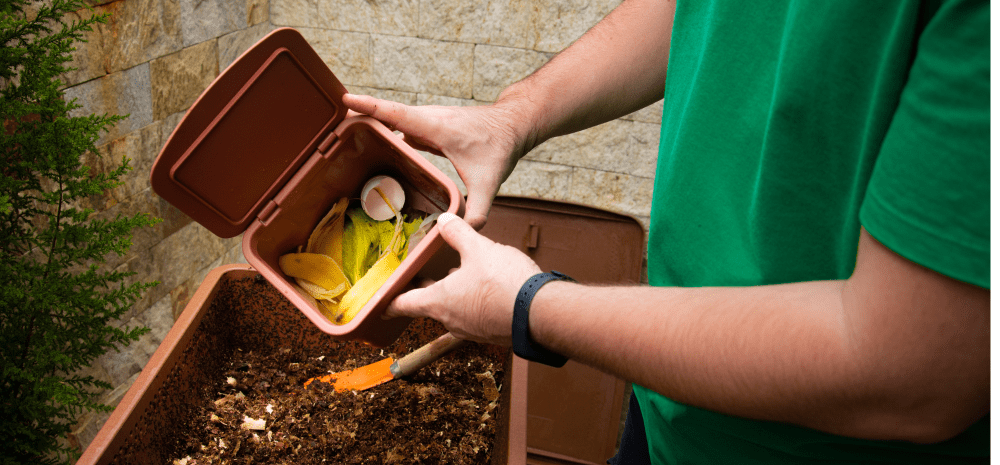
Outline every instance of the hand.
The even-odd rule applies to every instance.
[[[428,317],[438,321],[459,338],[507,346],[511,345],[511,328],[513,308],[517,293],[526,280],[540,271],[539,267],[528,257],[516,249],[496,243],[477,233],[469,224],[446,212],[438,218],[438,227],[445,241],[461,255],[461,266],[439,281],[424,283],[425,287],[405,292],[392,301],[387,309],[386,316]]]
[[[527,131],[527,121],[519,121],[516,113],[499,104],[470,107],[411,106],[367,96],[347,94],[343,98],[345,105],[352,110],[374,117],[392,129],[401,131],[404,135],[404,140],[414,148],[447,157],[453,164],[468,190],[465,220],[477,230],[485,224],[491,204],[497,193],[501,184],[511,173],[517,161],[526,150]]]

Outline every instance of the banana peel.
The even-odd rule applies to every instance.
[[[306,247],[306,252],[326,255],[334,259],[343,269],[342,250],[342,246],[344,223],[345,219],[344,217],[348,204],[348,200],[346,197],[340,199],[323,218],[310,235]]]
[[[391,223],[374,221],[360,208],[353,208],[347,211],[348,222],[344,225],[343,240],[343,250],[342,254],[344,270],[352,285],[360,279],[368,269],[372,267],[377,260],[379,256],[381,242],[380,237],[387,228],[379,223],[388,223],[388,228],[392,228]],[[391,229],[387,229],[390,235]]]
[[[423,217],[409,219],[394,209],[395,221],[374,221],[359,207],[348,209],[348,198],[343,198],[335,203],[310,234],[304,249],[300,246],[297,253],[289,253],[279,258],[279,265],[285,274],[295,279],[296,287],[313,298],[321,313],[336,324],[345,324],[351,321],[405,259],[409,251],[409,237],[417,231],[426,228]]]
[[[319,298],[314,292],[310,292],[310,287],[319,287],[326,293],[337,296],[347,291],[349,286],[346,276],[334,259],[326,255],[311,253],[290,253],[279,257],[279,266],[285,274],[295,278],[301,278],[314,286],[306,286],[300,285],[315,298]]]
[[[397,255],[392,253],[388,253],[378,260],[351,289],[344,296],[340,302],[333,323],[344,324],[352,320],[368,301],[389,278],[401,263]]]

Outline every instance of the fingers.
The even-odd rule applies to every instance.
[[[463,257],[470,253],[475,253],[481,241],[488,240],[475,231],[471,225],[460,219],[455,215],[447,212],[441,214],[437,220],[439,229],[443,239],[455,250]]]
[[[411,128],[409,128],[408,111],[408,107],[401,103],[378,99],[374,97],[364,95],[346,94],[343,97],[344,104],[350,109],[360,113],[369,115],[385,124],[391,129],[400,131],[407,134]]]
[[[476,230],[480,230],[485,226],[493,199],[470,190],[467,199],[465,214],[465,220],[470,226]]]
[[[386,309],[385,316],[389,318],[402,317],[411,317],[413,318],[430,316],[423,311],[426,309],[426,288],[417,288],[401,294],[391,301]]]

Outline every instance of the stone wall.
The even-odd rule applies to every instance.
[[[99,141],[101,155],[112,161],[128,155],[134,168],[123,186],[96,201],[102,215],[143,211],[164,219],[160,224],[136,234],[131,252],[111,265],[138,272],[140,279],[161,281],[138,302],[122,323],[152,327],[151,332],[125,349],[102,356],[89,373],[118,387],[102,398],[112,406],[121,399],[208,271],[221,264],[243,262],[239,238],[219,239],[150,191],[148,177],[154,159],[188,108],[209,83],[242,52],[277,26],[298,28],[352,93],[364,93],[413,105],[475,105],[491,102],[504,87],[529,74],[582,34],[618,4],[620,0],[513,0],[506,3],[432,0],[121,0],[95,2],[94,12],[112,14],[107,24],[99,25],[75,54],[76,70],[66,75],[67,95],[83,105],[78,114],[109,113],[130,115]],[[662,105],[657,105],[581,133],[554,139],[536,148],[520,163],[499,194],[529,196],[582,203],[637,217],[646,228],[648,221]],[[91,414],[81,418],[69,442],[85,449],[109,414]],[[447,160],[426,156],[462,186]]]

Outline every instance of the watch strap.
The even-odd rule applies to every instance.
[[[522,286],[517,295],[514,306],[512,325],[512,346],[515,354],[525,359],[555,367],[561,367],[566,363],[567,358],[542,346],[533,340],[530,334],[529,321],[529,311],[531,303],[537,291],[545,284],[554,280],[568,281],[575,282],[572,278],[554,270],[548,273],[538,273],[527,280]]]

